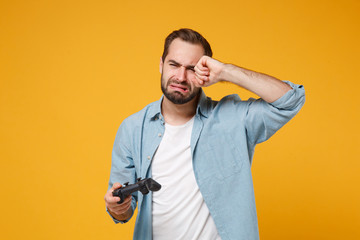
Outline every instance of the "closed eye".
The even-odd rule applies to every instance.
[[[169,64],[170,66],[179,67],[180,65],[180,64],[173,60],[169,60]]]
[[[195,70],[193,66],[189,67],[187,67],[187,69],[193,72],[195,72]]]
[[[181,67],[182,65],[174,60],[169,60],[168,63],[170,66],[175,67]],[[193,65],[187,65],[189,66],[185,66],[186,70],[191,70],[189,71],[195,72],[195,68],[194,70],[195,66]]]

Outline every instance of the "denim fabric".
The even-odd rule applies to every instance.
[[[194,172],[199,188],[213,218],[219,234],[223,240],[254,240],[259,239],[257,218],[251,170],[251,164],[255,145],[268,139],[287,122],[298,113],[305,101],[305,92],[303,86],[294,84],[286,81],[292,88],[284,96],[272,103],[268,103],[261,99],[250,99],[244,102],[236,95],[230,95],[223,98],[219,101],[213,101],[202,92],[196,112],[191,140],[191,146]],[[112,165],[109,184],[109,189],[114,182],[127,182],[134,183],[138,177],[144,178],[151,177],[151,162],[164,133],[164,119],[161,113],[161,105],[162,97],[159,101],[153,102],[137,113],[132,115],[123,121],[116,135],[112,156]],[[134,233],[134,239],[152,239],[152,193],[144,196],[140,193],[133,193],[132,209],[134,210],[138,204],[138,213]],[[114,219],[116,223],[122,222]]]

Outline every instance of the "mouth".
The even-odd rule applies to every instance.
[[[169,85],[172,90],[176,91],[180,92],[185,93],[189,92],[189,88],[183,85],[179,84],[171,84]]]

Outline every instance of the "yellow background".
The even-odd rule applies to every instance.
[[[0,0],[0,90],[1,228],[0,239],[131,239],[135,217],[127,225],[114,225],[106,213],[103,198],[106,191],[110,170],[112,145],[118,127],[124,118],[141,109],[147,104],[161,98],[159,65],[164,39],[172,30],[184,27],[194,28],[204,35],[212,45],[215,58],[304,85],[306,90],[306,104],[299,114],[269,141],[258,146],[254,158],[253,173],[261,239],[360,239],[359,142],[359,82],[360,4],[359,0],[325,1],[296,0],[192,1],[113,1],[59,1],[8,1]],[[226,94],[237,93],[244,99],[254,95],[231,84],[219,84],[204,91],[215,100]],[[218,198],[226,204],[226,195]]]

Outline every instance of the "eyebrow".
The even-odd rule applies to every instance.
[[[178,66],[182,66],[183,65],[179,63],[174,60],[170,60],[172,59],[168,60],[168,63],[170,63],[174,64]],[[188,65],[184,67],[187,69],[194,69],[195,65]]]

